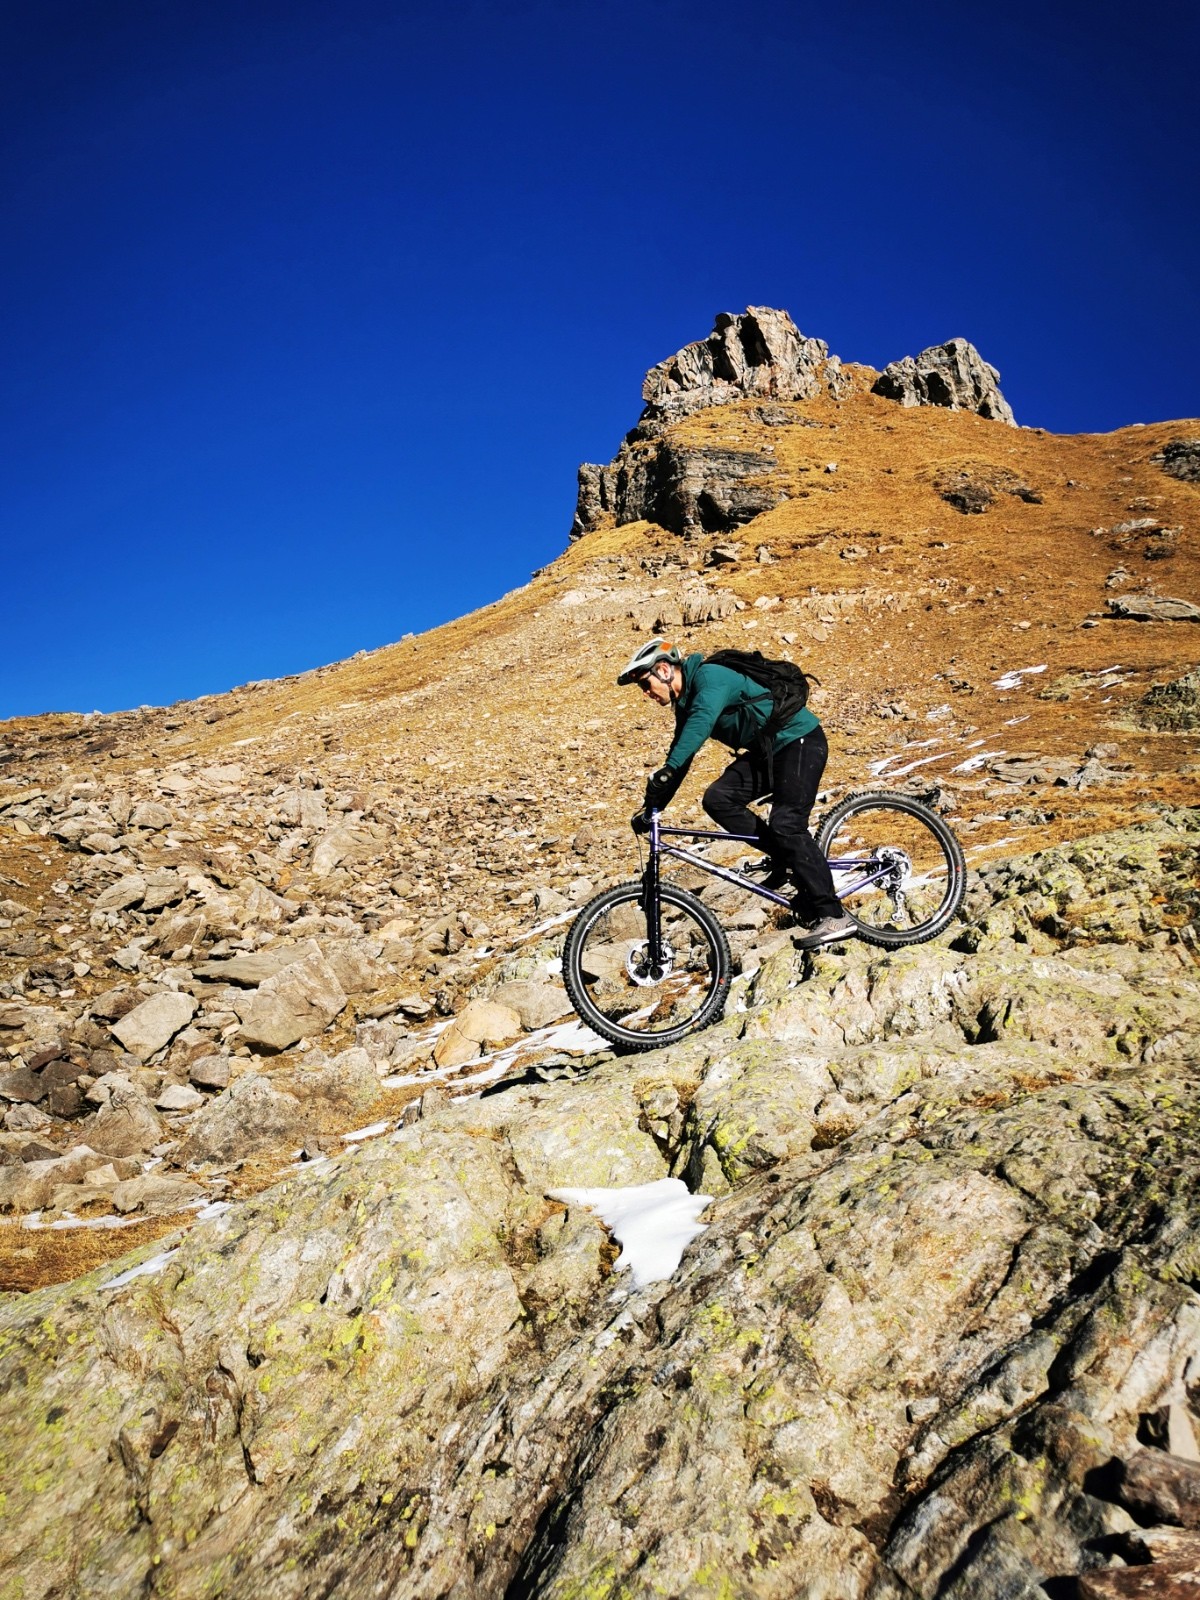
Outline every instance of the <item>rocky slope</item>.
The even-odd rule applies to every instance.
[[[761,964],[724,1022],[680,1047],[552,1084],[506,1081],[460,1104],[429,1090],[401,1126],[345,1155],[299,1167],[269,1191],[71,1284],[10,1300],[1,1312],[8,1591],[25,1595],[256,1594],[993,1596],[1043,1593],[1042,1582],[1128,1557],[1145,1512],[1121,1477],[1150,1439],[1194,1454],[1200,1255],[1194,1161],[1200,1114],[1200,980],[1192,949],[1171,934],[1197,914],[1200,814],[1193,811],[1002,864],[979,875],[965,925],[950,945],[799,957],[787,942]],[[631,1185],[674,1173],[716,1197],[674,1277],[631,1292],[593,1215],[545,1198],[557,1185]]]
[[[278,1593],[506,1591],[518,1594],[998,1594],[1138,1554],[1112,1466],[1144,1440],[1184,1439],[1191,1376],[1195,838],[1191,812],[1198,750],[1195,422],[1068,439],[1006,425],[980,358],[959,340],[878,374],[843,366],[781,314],[756,308],[649,373],[644,418],[624,449],[691,463],[653,523],[601,504],[562,558],[484,612],[335,667],[173,707],[0,724],[0,1269],[15,1495],[1,1541],[18,1594],[238,1591],[252,1568]],[[933,948],[890,960],[858,948],[803,964],[786,930],[716,885],[742,973],[727,1022],[685,1047],[629,1065],[572,1021],[555,970],[564,926],[592,889],[636,869],[626,818],[667,741],[665,724],[611,682],[635,641],[660,627],[698,648],[754,644],[812,667],[833,751],[828,796],[870,783],[918,790],[951,815],[976,869],[966,923]],[[550,1187],[636,1183],[671,1173],[717,1198],[675,1281],[624,1295],[599,1224],[544,1198]],[[76,1544],[57,1545],[46,1521],[70,1500]],[[704,505],[738,512],[710,529]]]

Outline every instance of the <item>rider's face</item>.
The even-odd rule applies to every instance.
[[[666,676],[659,676],[657,672],[653,671],[644,675],[637,680],[639,688],[652,699],[659,704],[664,706],[670,704],[671,692],[671,678]]]

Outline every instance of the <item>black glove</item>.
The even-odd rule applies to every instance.
[[[643,809],[664,809],[679,788],[680,776],[672,767],[665,766],[652,773],[647,781]]]
[[[634,814],[631,820],[631,827],[636,834],[649,834],[651,824],[646,808],[642,808]]]

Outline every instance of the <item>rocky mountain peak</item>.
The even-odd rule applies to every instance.
[[[786,310],[751,305],[743,314],[719,313],[708,338],[688,344],[648,370],[641,389],[646,408],[610,464],[581,464],[576,512],[569,536],[574,540],[608,522],[648,521],[685,536],[698,532],[728,532],[779,504],[785,496],[770,479],[776,464],[772,452],[749,453],[686,443],[676,437],[677,426],[707,409],[753,400],[770,403],[758,409],[756,421],[775,428],[818,425],[795,406],[820,400],[843,402],[872,382],[871,392],[907,407],[929,406],[964,411],[1016,425],[1012,410],[999,388],[999,374],[966,339],[956,338],[889,364],[882,373],[859,367],[859,379],[822,340],[804,335]]]
[[[1011,407],[999,389],[1000,374],[995,367],[985,361],[970,341],[955,337],[942,345],[927,348],[916,357],[906,357],[888,365],[873,386],[873,392],[906,406],[935,405],[957,410],[973,411],[989,419],[1015,425],[1015,418]]]
[[[744,314],[719,313],[709,337],[687,345],[648,371],[641,390],[647,406],[640,425],[674,420],[711,406],[747,398],[769,398],[787,401],[813,398],[825,387],[836,397],[847,383],[839,358],[830,356],[826,341],[803,335],[787,311],[751,305]]]

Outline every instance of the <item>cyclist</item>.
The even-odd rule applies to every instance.
[[[634,683],[657,704],[675,709],[675,735],[662,766],[648,778],[643,805],[631,820],[636,832],[648,831],[650,809],[664,809],[685,779],[694,756],[710,737],[741,753],[703,793],[703,810],[726,832],[756,836],[771,865],[767,885],[780,888],[790,876],[794,893],[791,906],[798,920],[812,925],[796,943],[807,950],[854,936],[857,927],[843,910],[826,860],[807,828],[829,751],[818,718],[805,706],[775,734],[770,759],[752,747],[773,706],[771,693],[745,675],[721,664],[707,662],[700,651],[686,656],[663,638],[653,638],[636,651],[617,679],[619,685]],[[748,809],[749,802],[772,798],[769,822]]]

